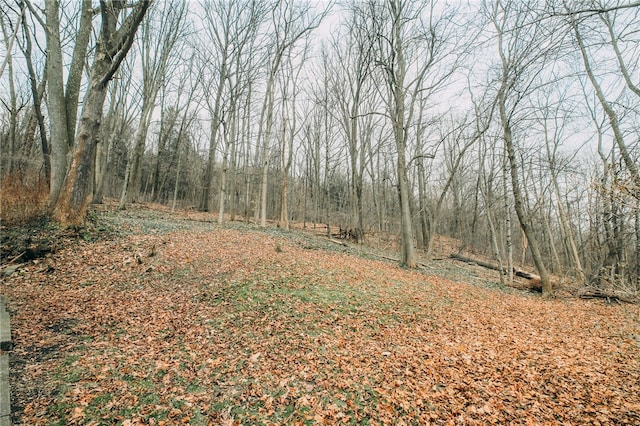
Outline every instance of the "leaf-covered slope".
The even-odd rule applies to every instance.
[[[601,423],[640,424],[640,349],[633,338],[640,334],[638,306],[611,306],[578,300],[546,300],[446,280],[420,271],[401,270],[394,264],[309,247],[294,239],[243,229],[181,229],[165,234],[134,235],[110,241],[86,243],[59,252],[7,278],[0,287],[11,303],[14,343],[12,370],[16,421],[25,424],[97,424],[116,421],[125,424],[287,424],[306,423],[441,424]]]

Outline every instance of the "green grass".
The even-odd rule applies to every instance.
[[[421,312],[419,308],[403,304],[401,314],[395,310],[401,302],[374,288],[352,285],[345,281],[339,281],[330,270],[325,270],[322,277],[279,276],[270,271],[259,271],[252,279],[236,280],[226,278],[220,282],[202,282],[192,300],[204,306],[221,309],[220,314],[204,319],[194,318],[194,325],[205,326],[211,336],[223,335],[227,339],[233,339],[238,330],[242,330],[243,342],[262,342],[266,339],[275,339],[273,344],[286,345],[286,337],[271,334],[279,331],[253,326],[253,321],[263,321],[259,324],[280,323],[287,333],[294,333],[309,342],[330,332],[327,325],[339,320],[347,333],[355,333],[364,338],[375,334],[381,326],[392,326],[403,322],[402,315]],[[136,366],[120,373],[122,365],[117,365],[110,373],[116,380],[122,380],[133,394],[139,395],[135,405],[119,407],[112,391],[96,395],[88,405],[86,412],[90,418],[113,422],[123,418],[142,417],[147,421],[176,420],[169,418],[170,408],[183,409],[191,424],[205,424],[208,416],[227,412],[242,423],[258,424],[271,422],[285,424],[294,420],[312,424],[310,409],[298,403],[301,393],[288,394],[286,389],[277,385],[277,380],[258,383],[246,372],[251,371],[251,348],[242,344],[234,348],[241,356],[230,365],[227,360],[207,372],[211,381],[224,380],[228,385],[216,391],[197,380],[185,379],[185,373],[208,368],[202,361],[193,362],[189,356],[189,350],[182,336],[176,336],[173,359],[180,359],[177,370],[172,372],[162,369],[145,372],[146,377],[141,377],[143,366]],[[380,395],[370,386],[364,385],[341,390],[325,396],[322,404],[340,407],[350,424],[368,424],[367,414],[380,400]],[[59,393],[69,392],[72,386],[85,386],[86,371],[79,367],[80,353],[75,353],[62,359],[57,380],[67,384]],[[205,393],[213,396],[208,411],[196,406],[188,407],[182,399],[163,397],[163,389],[175,385],[189,394]],[[197,273],[187,266],[166,280],[173,282],[196,279]],[[61,403],[50,408],[55,416],[68,419],[74,404]],[[317,356],[331,358],[334,348],[322,345],[314,349]],[[305,382],[294,381],[288,384],[293,389],[304,393]],[[114,336],[117,340],[131,331],[124,328],[116,328]],[[300,357],[299,348],[291,347],[289,356],[293,359]],[[168,338],[173,335],[173,330],[159,330],[159,335]],[[339,374],[343,371],[334,365],[331,374]],[[75,336],[89,343],[92,339],[88,336]],[[165,383],[165,378],[171,372],[170,384]],[[261,396],[251,396],[257,387]],[[388,291],[392,293],[397,290],[391,285]],[[428,314],[422,313],[422,318],[428,319]],[[360,320],[350,325],[350,319]],[[239,394],[245,399],[238,402]],[[270,396],[273,402],[265,403]]]

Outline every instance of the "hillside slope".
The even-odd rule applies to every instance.
[[[201,219],[173,221],[163,216],[142,212],[105,217],[121,231],[109,240],[78,243],[23,266],[1,283],[0,292],[7,297],[12,319],[14,349],[11,354],[14,424],[308,424],[554,424],[640,424],[640,307],[570,299],[544,300],[535,295],[443,278],[440,263],[416,272],[309,236],[272,229],[264,231],[244,226],[218,226]],[[447,265],[447,276],[464,265]]]

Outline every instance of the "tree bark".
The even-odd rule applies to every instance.
[[[60,36],[59,0],[50,0],[45,3],[46,28],[47,34],[46,40],[47,50],[47,74],[48,84],[47,109],[50,121],[51,162],[51,174],[49,204],[53,206],[56,202],[63,186],[67,170],[68,154],[70,150],[66,111],[66,101],[64,92],[62,52]]]
[[[54,215],[55,219],[63,224],[80,225],[84,219],[89,199],[93,177],[93,166],[96,146],[98,142],[100,125],[102,117],[102,109],[106,95],[106,85],[92,85],[87,95],[82,115],[75,149],[66,179],[66,183],[62,190],[55,206]]]
[[[528,241],[529,249],[532,255],[534,263],[541,279],[543,296],[548,297],[553,294],[553,289],[547,269],[542,257],[537,240],[532,229],[529,216],[525,210],[522,191],[520,185],[518,173],[518,164],[516,158],[514,141],[513,140],[511,126],[506,112],[504,94],[504,90],[501,90],[499,97],[499,108],[504,140],[508,158],[514,202],[514,207],[522,230]]]
[[[417,256],[415,251],[410,198],[410,188],[407,170],[406,151],[407,127],[405,112],[405,89],[404,85],[406,74],[406,64],[404,54],[404,42],[402,38],[402,24],[404,19],[402,12],[403,4],[394,0],[389,2],[392,23],[391,34],[391,49],[395,58],[395,64],[387,64],[388,80],[393,98],[391,105],[392,109],[390,112],[396,148],[397,162],[398,194],[399,198],[401,221],[400,236],[401,254],[400,263],[409,268],[417,268]]]
[[[213,194],[215,183],[215,176],[214,172],[215,166],[215,155],[218,143],[218,132],[222,121],[221,112],[221,102],[224,85],[227,75],[226,57],[225,55],[219,73],[220,73],[213,105],[210,106],[211,118],[209,144],[207,167],[205,177],[205,181],[202,205],[202,211],[212,212],[214,208],[214,201]]]
[[[63,81],[64,67],[60,35],[59,0],[45,1],[46,28],[48,95],[48,110],[50,127],[51,155],[51,175],[49,203],[54,206],[64,184],[70,160],[69,156],[73,148],[79,95],[88,45],[92,29],[91,23],[93,15],[91,0],[82,0],[80,25],[76,34],[76,39],[66,86]]]
[[[513,283],[513,254],[512,223],[512,215],[511,204],[509,200],[508,181],[508,161],[504,158],[502,170],[502,182],[504,201],[504,210],[505,218],[504,222],[505,234],[505,246],[507,265],[507,275],[508,283]]]
[[[9,127],[8,131],[9,147],[9,151],[5,158],[7,159],[6,170],[10,175],[13,171],[13,167],[17,145],[17,120],[18,112],[14,76],[12,46],[19,27],[22,20],[17,23],[13,34],[9,34],[6,29],[3,18],[0,18],[0,25],[2,29],[6,50],[6,56],[3,64],[0,68],[0,77],[4,70],[4,65],[6,64],[8,72],[9,93],[10,97],[8,108],[9,112]]]
[[[68,143],[70,147],[73,147],[77,122],[78,102],[81,86],[82,78],[82,74],[85,68],[86,55],[92,31],[92,19],[94,14],[91,0],[82,0],[80,16],[80,21],[68,75],[65,93],[67,135],[69,139]]]
[[[122,20],[119,28],[117,28],[120,13],[126,6],[125,2],[106,2],[102,0],[101,5],[102,23],[95,55],[90,74],[90,84],[83,107],[78,134],[72,160],[62,189],[57,199],[53,212],[54,219],[65,225],[81,225],[84,220],[90,196],[96,145],[99,140],[102,112],[108,84],[124,59],[132,44],[137,30],[152,2],[143,2],[137,3],[127,17]]]
[[[227,124],[230,128],[228,129],[224,128],[224,143],[221,170],[221,174],[219,184],[219,192],[218,223],[221,224],[224,222],[225,208],[226,202],[228,195],[228,186],[227,177],[229,170],[229,156],[230,146],[235,143],[237,123],[238,120],[237,113],[234,106]]]
[[[42,111],[42,99],[46,85],[47,77],[46,72],[47,66],[45,63],[45,74],[40,85],[38,85],[35,71],[32,60],[32,42],[30,33],[26,23],[26,15],[23,13],[23,31],[25,43],[23,50],[27,67],[32,98],[35,118],[37,122],[40,135],[41,148],[43,157],[44,173],[47,184],[50,184],[51,178],[51,155],[44,118]],[[34,138],[33,134],[29,131],[25,138]],[[35,133],[35,128],[32,129]]]

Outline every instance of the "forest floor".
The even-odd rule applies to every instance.
[[[217,226],[212,215],[186,211],[172,215],[164,208],[92,213],[92,230],[59,231],[51,254],[26,261],[1,280],[0,288],[12,317],[13,350],[9,353],[13,424],[117,424],[128,425],[197,424],[640,424],[640,306],[628,304],[606,304],[601,300],[583,300],[567,295],[549,299],[495,284],[498,277],[452,260],[428,261],[418,270],[407,270],[384,258],[395,255],[364,246],[343,246],[307,233],[233,223]]]

